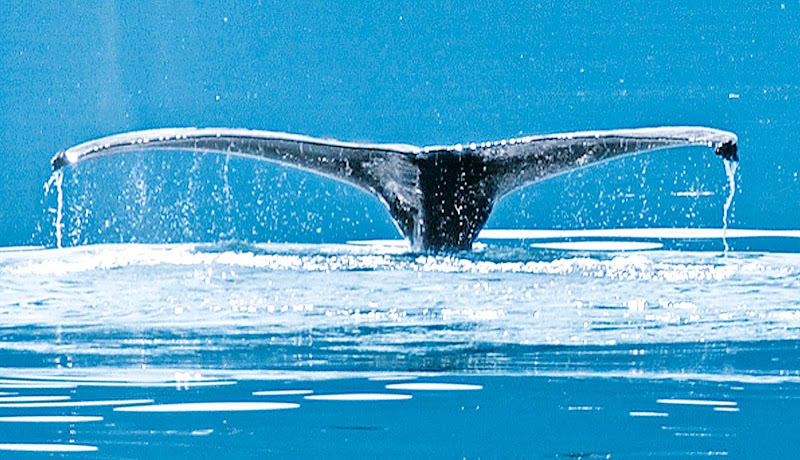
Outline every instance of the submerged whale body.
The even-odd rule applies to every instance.
[[[486,221],[496,201],[516,188],[566,172],[618,157],[667,148],[695,145],[707,146],[728,161],[738,161],[736,134],[704,127],[660,127],[621,130],[578,132],[527,137],[462,145],[420,147],[402,144],[375,144],[353,143],[269,131],[215,128],[171,128],[123,133],[83,143],[56,154],[50,162],[55,169],[90,158],[129,152],[177,150],[228,154],[271,161],[306,170],[352,184],[373,193],[386,204],[400,231],[419,250],[468,250]]]

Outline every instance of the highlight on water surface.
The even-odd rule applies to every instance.
[[[60,415],[46,415],[42,416],[0,416],[0,422],[7,423],[80,423],[97,422],[103,420],[103,416],[84,416],[68,415],[64,416]]]
[[[154,401],[151,399],[120,399],[118,400],[102,400],[68,401],[46,402],[27,402],[5,403],[0,403],[0,408],[45,408],[68,407],[89,407],[112,406],[118,406],[140,404],[148,404]]]
[[[309,400],[324,401],[395,401],[412,399],[411,395],[388,393],[343,393],[339,394],[325,394],[305,396],[305,399]]]
[[[145,412],[149,413],[194,412],[234,412],[257,411],[266,411],[292,409],[300,407],[299,404],[279,402],[196,402],[193,403],[156,404],[118,407],[113,410],[116,412]]]
[[[695,406],[706,406],[729,407],[734,407],[738,404],[734,401],[713,400],[693,399],[658,399],[657,403],[661,404]]]
[[[386,389],[395,390],[418,391],[473,391],[483,389],[484,386],[472,384],[448,383],[430,382],[415,382],[413,383],[408,383],[390,384],[386,385]]]
[[[665,412],[645,411],[631,411],[628,416],[635,417],[655,417],[660,418],[667,417],[670,415]]]
[[[50,395],[46,396],[10,396],[0,397],[0,403],[17,403],[40,402],[65,401],[70,399],[70,396],[53,396]]]
[[[314,390],[304,390],[270,390],[256,391],[252,392],[252,395],[257,396],[286,396],[305,395],[312,394]]]
[[[98,450],[97,446],[77,444],[33,443],[0,443],[0,451],[31,452],[69,453],[88,452],[93,452]]]

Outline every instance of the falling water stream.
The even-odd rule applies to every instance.
[[[48,195],[52,186],[55,185],[57,194],[57,200],[56,217],[54,226],[57,248],[62,249],[63,213],[63,206],[64,202],[63,195],[63,170],[55,170],[45,185],[45,194]]]
[[[738,162],[732,162],[725,159],[724,163],[729,189],[728,196],[723,207],[723,234],[722,238],[724,247],[724,256],[727,257],[729,251],[729,247],[727,239],[728,215],[735,193],[736,188],[735,179],[735,173],[738,166]]]

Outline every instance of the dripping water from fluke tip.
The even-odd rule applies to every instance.
[[[723,208],[723,215],[722,219],[723,227],[722,237],[724,248],[724,257],[727,257],[729,251],[729,247],[727,239],[727,232],[729,211],[732,204],[736,188],[735,177],[735,173],[738,166],[738,161],[731,161],[727,159],[724,162],[725,170],[728,182],[729,192]]]
[[[49,194],[52,186],[55,185],[57,194],[57,201],[56,216],[54,226],[56,241],[56,245],[58,249],[62,248],[63,213],[63,205],[64,201],[63,196],[63,171],[60,169],[56,169],[51,175],[45,185],[45,193]]]

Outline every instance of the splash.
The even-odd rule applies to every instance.
[[[228,231],[220,235],[224,238],[231,238],[236,230],[233,214],[233,204],[232,206],[233,198],[232,189],[229,182],[229,169],[230,155],[225,155],[222,178],[223,178],[223,192],[225,207],[225,219],[227,223]]]
[[[56,239],[56,244],[58,249],[62,248],[63,216],[63,206],[64,202],[63,195],[63,172],[60,170],[55,170],[45,185],[45,193],[49,194],[52,186],[55,185],[57,193],[57,201],[56,218],[54,226]]]
[[[723,229],[722,239],[724,247],[724,256],[727,257],[729,251],[729,247],[727,239],[728,218],[729,212],[735,193],[736,188],[735,179],[735,173],[738,166],[738,162],[733,162],[725,159],[724,163],[727,179],[728,179],[729,193],[723,208]]]

